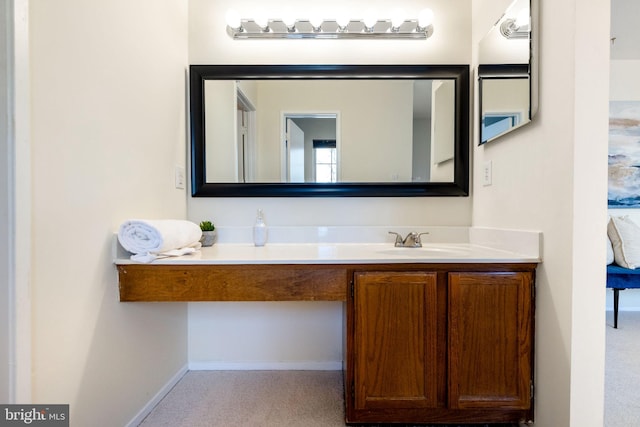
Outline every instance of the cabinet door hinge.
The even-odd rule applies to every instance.
[[[351,385],[351,399],[354,400],[355,400],[355,384],[352,380]]]
[[[349,283],[350,293],[351,298],[353,299],[354,297],[354,283],[352,279]]]

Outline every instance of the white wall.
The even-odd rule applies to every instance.
[[[226,35],[224,16],[228,9],[236,9],[243,16],[251,16],[260,3],[255,1],[223,0],[212,2],[208,0],[190,0],[189,61],[194,64],[264,64],[311,63],[470,64],[470,0],[432,0],[428,5],[435,13],[434,35],[426,41],[290,40],[251,40],[235,41]],[[340,362],[343,338],[334,329],[342,319],[342,309],[339,303],[320,303],[318,307],[302,303],[264,304],[252,305],[189,304],[189,359],[200,366],[216,366],[221,361],[255,366],[256,361],[273,365],[284,360],[283,367],[296,365],[320,368]],[[272,226],[325,225],[469,225],[471,220],[471,198],[416,198],[398,199],[376,198],[296,198],[285,199],[269,198],[252,199],[190,198],[188,202],[188,217],[195,222],[210,217],[220,226],[249,226],[253,224],[257,208],[263,208],[267,224]],[[381,15],[390,16],[391,10],[400,5],[382,1],[353,1],[325,0],[320,7],[328,15],[333,11],[343,10],[355,17],[370,6],[376,8]],[[296,16],[308,15],[312,8],[306,3],[293,0],[279,0],[268,5],[275,9],[289,7]],[[403,0],[401,5],[409,13],[416,15],[426,4],[419,0]],[[313,326],[306,322],[280,322],[283,317],[297,319],[301,310],[314,318]],[[264,342],[278,343],[278,347],[257,345]],[[240,347],[237,337],[242,337],[247,342]],[[318,347],[326,349],[322,354],[316,352]]]
[[[536,344],[536,426],[603,426],[604,345],[605,247],[608,108],[608,74],[609,0],[601,0],[587,3],[577,0],[553,1],[553,7],[545,3],[540,7],[540,111],[531,124],[496,141],[474,149],[473,225],[542,230],[543,234],[543,262],[537,270]],[[493,161],[493,186],[480,186],[482,166],[487,161]],[[483,0],[474,0],[474,11],[482,9]]]
[[[186,129],[185,124],[188,8],[186,0],[89,2],[81,0],[30,1],[30,53],[31,66],[32,158],[18,167],[32,165],[31,216],[32,236],[31,268],[33,316],[32,391],[34,403],[70,403],[72,426],[123,426],[171,379],[186,366],[187,305],[119,303],[117,277],[110,250],[112,234],[125,218],[186,217],[186,191],[174,189],[174,167],[185,164]]]

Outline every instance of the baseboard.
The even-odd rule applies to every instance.
[[[184,365],[176,373],[153,397],[138,413],[130,422],[126,424],[126,427],[137,427],[157,405],[171,390],[188,371],[188,366]]]
[[[200,370],[324,370],[331,371],[344,369],[342,361],[332,361],[322,362],[306,361],[304,362],[189,362],[189,370],[197,371]]]

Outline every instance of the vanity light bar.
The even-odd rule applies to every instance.
[[[353,39],[370,38],[393,39],[428,39],[433,33],[432,21],[433,13],[428,9],[421,12],[419,19],[406,19],[402,20],[380,19],[373,21],[361,19],[352,19],[342,22],[336,19],[326,19],[316,22],[309,19],[300,19],[287,23],[281,19],[269,19],[265,22],[259,22],[255,19],[240,19],[232,15],[231,19],[227,16],[227,33],[234,39],[278,39],[282,38],[293,39]]]

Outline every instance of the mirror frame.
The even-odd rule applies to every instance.
[[[469,196],[469,119],[470,67],[466,65],[314,65],[190,65],[190,122],[191,144],[191,196],[196,197],[378,197]],[[455,116],[456,126],[454,136],[454,182],[397,182],[283,183],[218,183],[206,182],[204,84],[206,80],[277,79],[450,79],[455,81]]]

